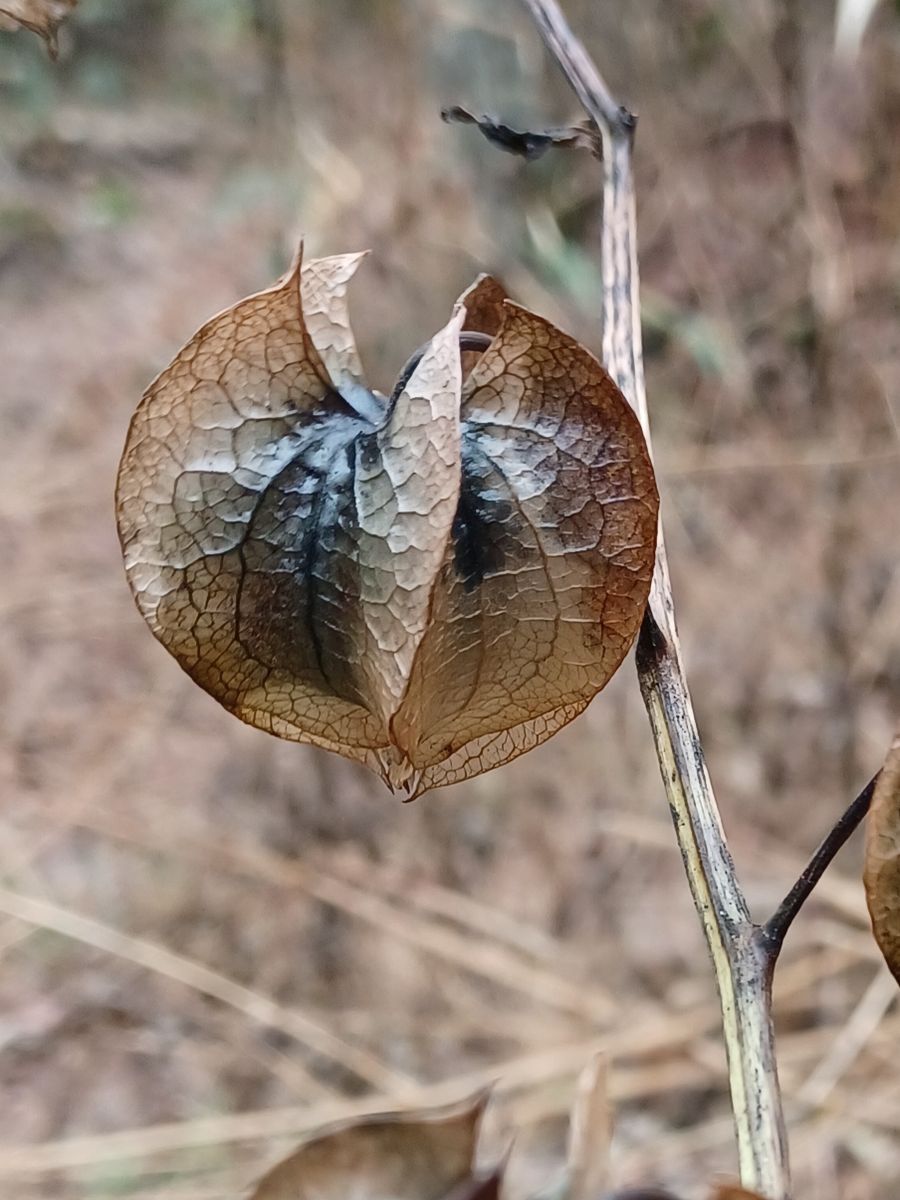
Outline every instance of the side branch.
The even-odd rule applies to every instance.
[[[875,775],[853,801],[826,836],[793,886],[770,919],[761,928],[760,933],[763,946],[772,971],[783,946],[785,937],[797,914],[836,855],[868,813],[879,776]]]
[[[677,836],[693,896],[712,957],[721,1001],[742,1184],[774,1200],[787,1200],[790,1192],[787,1146],[775,1062],[767,959],[734,869],[706,767],[681,658],[663,536],[661,531],[649,602],[638,645],[637,667]],[[650,434],[643,370],[632,153],[636,119],[616,101],[588,54],[569,27],[556,0],[522,0],[546,43],[589,116],[597,123],[603,139],[604,185],[602,251],[604,363],[637,412],[650,447]]]

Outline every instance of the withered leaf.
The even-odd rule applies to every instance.
[[[887,963],[895,977],[900,983],[900,733],[898,733],[889,752],[875,787],[867,820],[864,875],[865,891],[875,937]]]
[[[480,1123],[488,1096],[480,1094],[473,1099],[451,1107],[375,1117],[327,1130],[309,1141],[265,1175],[251,1195],[250,1200],[374,1200],[480,1200],[491,1196],[491,1177],[479,1177],[475,1171],[475,1156]]]
[[[76,5],[77,0],[0,0],[0,29],[14,29],[23,27],[37,34],[45,41],[50,58],[55,59],[58,53],[57,36],[58,27]]]
[[[598,128],[590,122],[538,131],[516,130],[498,119],[485,115],[478,117],[461,106],[452,106],[442,110],[441,117],[444,122],[475,125],[487,140],[504,151],[532,161],[541,157],[552,147],[577,148],[586,148],[598,158],[602,156],[602,145]]]
[[[464,296],[391,402],[365,387],[347,316],[346,290],[359,254],[296,263],[277,284],[212,318],[148,388],[131,423],[118,478],[117,512],[126,570],[140,610],[157,637],[199,684],[245,721],[289,739],[311,742],[363,762],[408,797],[494,768],[543,741],[582,711],[619,665],[639,628],[654,562],[658,502],[653,472],[637,420],[616,386],[591,354],[548,322],[505,299],[498,284],[484,276]],[[489,349],[462,364],[458,341],[463,327],[490,335]]]

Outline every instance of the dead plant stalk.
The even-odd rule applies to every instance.
[[[703,754],[680,653],[664,541],[660,530],[655,571],[647,611],[637,646],[637,668],[686,873],[713,962],[721,1004],[742,1184],[773,1200],[789,1200],[790,1186],[787,1142],[775,1059],[771,1001],[771,959],[750,913],[731,858]],[[603,357],[605,365],[637,412],[649,445],[650,433],[643,370],[632,153],[636,119],[616,102],[583,45],[575,38],[555,0],[523,0],[545,43],[602,136],[604,173],[602,250],[603,308]]]

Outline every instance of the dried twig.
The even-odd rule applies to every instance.
[[[868,813],[878,776],[875,775],[842,815],[817,849],[792,888],[773,915],[762,928],[762,936],[772,968],[781,950],[786,934],[803,904],[809,896],[836,855]]]
[[[789,1194],[788,1154],[775,1060],[767,958],[734,869],[704,760],[680,654],[664,542],[660,533],[656,568],[637,656],[639,676],[687,875],[713,960],[722,1007],[742,1183],[775,1200],[786,1200]],[[602,250],[604,363],[636,410],[649,443],[650,434],[643,373],[632,156],[635,118],[617,103],[582,45],[574,36],[555,0],[522,0],[585,109],[601,130],[605,179]]]

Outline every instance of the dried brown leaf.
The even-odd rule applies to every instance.
[[[900,982],[900,732],[890,750],[875,787],[867,820],[864,877],[865,891],[875,937],[887,963],[895,977]]]
[[[478,117],[461,106],[452,106],[442,110],[441,117],[447,123],[473,124],[491,144],[507,152],[531,161],[541,157],[552,147],[575,148],[586,148],[598,158],[602,156],[602,144],[598,128],[590,122],[538,131],[518,131],[496,118],[485,115]]]
[[[37,34],[45,41],[50,57],[55,60],[58,52],[57,37],[58,27],[76,5],[77,0],[0,0],[0,28],[11,29],[23,27]]]
[[[434,337],[406,382],[389,402],[366,388],[347,317],[346,286],[361,256],[347,255],[295,265],[280,281],[210,320],[151,385],[133,418],[119,472],[117,508],[126,571],[140,609],[154,633],[198,683],[243,720],[289,739],[312,742],[364,763],[408,796],[491,769],[538,744],[579,713],[615,671],[635,636],[646,600],[655,552],[657,497],[653,473],[638,423],[622,395],[593,356],[546,321],[507,301],[497,282],[483,276],[460,300],[448,325]],[[462,363],[458,338],[463,327],[493,337],[487,351]]]
[[[490,275],[482,274],[475,281],[462,295],[459,302],[464,305],[466,312],[463,330],[467,332],[473,332],[485,334],[493,338],[499,331],[505,318],[504,302],[509,299],[502,285]],[[467,379],[480,357],[480,352],[463,351],[461,357],[463,376]]]
[[[375,1117],[322,1132],[266,1174],[253,1191],[249,1200],[345,1200],[352,1196],[356,1200],[450,1200],[485,1200],[498,1194],[492,1176],[482,1177],[475,1173],[475,1155],[480,1123],[488,1096],[480,1094],[472,1100],[451,1107]]]
[[[406,711],[416,711],[422,731],[416,748],[420,790],[452,783],[508,761],[545,740],[580,712],[616,671],[640,624],[653,564],[657,507],[655,484],[637,421],[615,384],[585,349],[541,318],[507,301],[503,326],[466,381],[462,398],[464,486],[459,509],[465,524],[457,536],[435,596],[433,628],[418,654],[405,708],[393,722],[401,736]]]
[[[493,338],[500,331],[505,319],[505,301],[509,299],[506,291],[498,281],[488,274],[482,274],[475,281],[462,295],[459,302],[465,307],[466,313],[463,330],[485,333]]]

